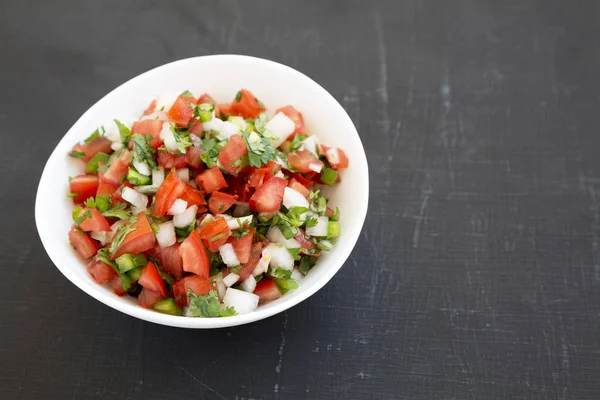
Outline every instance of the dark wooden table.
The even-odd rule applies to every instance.
[[[599,31],[600,3],[593,1],[471,0],[457,1],[288,1],[154,2],[12,1],[0,2],[0,256],[0,386],[2,399],[262,399],[596,399],[600,397],[600,55]],[[326,287],[304,303],[280,315],[249,326],[213,331],[183,330],[148,324],[107,308],[69,283],[50,262],[36,234],[33,213],[34,195],[44,163],[59,139],[82,113],[109,90],[145,70],[175,59],[215,53],[249,54],[285,63],[313,77],[336,97],[354,120],[366,148],[371,170],[370,212],[362,236],[346,265]]]

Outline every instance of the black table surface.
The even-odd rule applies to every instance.
[[[2,169],[0,203],[0,386],[3,399],[486,399],[600,399],[600,146],[600,53],[598,29],[600,2],[466,0],[364,1],[107,1],[7,1],[0,2],[0,165]],[[114,87],[148,69],[176,59],[218,53],[240,53],[271,59],[294,67],[320,82],[346,109],[359,130],[370,164],[371,193],[368,217],[359,242],[345,266],[323,290],[287,312],[248,326],[208,331],[181,330],[143,322],[106,307],[76,288],[51,264],[36,234],[33,211],[36,189],[45,161],[63,134],[86,109]]]

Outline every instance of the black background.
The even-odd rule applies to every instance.
[[[489,398],[592,399],[600,397],[600,164],[598,160],[600,119],[600,3],[593,1],[443,1],[109,1],[5,1],[0,2],[0,268],[0,386],[2,399],[368,399],[480,399]],[[216,53],[241,53],[267,58],[292,66],[320,82],[345,107],[360,132],[370,164],[371,194],[368,220],[352,256],[333,280],[313,297],[282,314],[248,326],[212,331],[193,331],[158,326],[125,316],[95,301],[66,280],[50,262],[38,238],[33,216],[34,196],[44,163],[63,134],[88,107],[117,85],[153,67],[179,58]]]

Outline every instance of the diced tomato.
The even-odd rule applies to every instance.
[[[83,217],[87,212],[91,215],[79,224],[79,228],[85,232],[107,232],[111,230],[110,226],[106,219],[97,209],[93,208],[86,208],[88,207],[82,209],[78,216],[79,217]]]
[[[164,297],[167,297],[168,295],[163,279],[162,279],[156,266],[153,262],[149,262],[142,270],[138,283],[145,288],[159,294]]]
[[[164,121],[160,120],[148,119],[136,122],[132,125],[131,131],[132,135],[138,133],[142,135],[151,135],[153,138],[149,143],[153,148],[158,149],[162,144],[162,139],[160,138],[160,134]]]
[[[202,134],[204,130],[203,124],[201,121],[194,119],[189,130],[189,134],[194,135],[200,137]]]
[[[221,238],[211,241],[206,239],[202,239],[202,242],[207,250],[214,253],[218,252],[220,247],[227,243],[228,237],[230,237],[226,235]]]
[[[309,189],[300,183],[299,181],[292,177],[289,181],[288,183],[288,187],[297,191],[303,195],[304,197],[308,197],[309,193],[310,193]]]
[[[243,202],[247,202],[251,197],[254,192],[254,189],[245,183],[246,177],[241,175],[245,172],[242,171],[238,176],[228,175],[226,177],[228,187],[227,191],[233,195],[238,196],[238,200]]]
[[[197,104],[211,104],[215,105],[217,104],[215,100],[208,94],[205,93],[201,95],[197,101]]]
[[[102,195],[112,195],[118,187],[114,186],[113,186],[104,182],[100,181],[98,185],[98,188],[96,193],[96,197]]]
[[[250,187],[256,188],[260,187],[263,183],[272,177],[281,169],[280,165],[270,160],[265,166],[258,168],[251,168],[248,176],[247,183]]]
[[[155,196],[154,215],[158,217],[164,216],[168,210],[173,204],[186,190],[186,184],[180,180],[175,171],[171,171],[167,177],[159,187]]]
[[[99,186],[99,181],[97,176],[93,175],[80,175],[71,179],[69,184],[71,193],[76,194],[73,198],[73,202],[77,204],[82,203],[90,197],[94,197],[95,196]]]
[[[284,190],[287,185],[287,181],[285,179],[278,177],[272,177],[256,190],[256,191],[249,200],[249,204],[250,210],[258,212],[273,212],[278,211],[281,206],[281,203],[283,199]]]
[[[311,164],[317,166],[321,166],[322,168],[323,163],[312,153],[305,149],[302,149],[296,152],[288,153],[288,162],[291,167],[295,170],[301,173],[308,173],[312,171]]]
[[[197,276],[189,276],[175,282],[173,285],[173,290],[174,298],[178,306],[182,307],[188,304],[187,290],[190,289],[199,296],[207,295],[212,290],[216,290],[216,286],[212,283],[210,278],[208,278]]]
[[[200,157],[205,151],[205,150],[199,147],[194,146],[190,146],[187,150],[187,156],[189,165],[195,168],[199,168],[202,166],[202,162],[200,158]]]
[[[343,150],[339,148],[324,146],[326,145],[322,145],[321,147],[324,154],[332,168],[336,170],[347,168],[349,164],[348,158]]]
[[[316,248],[316,245],[305,237],[304,232],[304,231],[300,229],[299,232],[294,238],[300,245],[303,249],[307,250],[311,250]]]
[[[186,127],[192,118],[193,116],[193,110],[190,106],[190,103],[196,103],[196,98],[189,96],[183,97],[181,94],[175,101],[172,106],[167,113],[171,121],[180,126]]]
[[[123,287],[121,277],[117,275],[117,276],[110,281],[110,285],[115,294],[116,294],[121,297],[126,295],[127,294]]]
[[[138,305],[144,308],[152,309],[155,304],[161,300],[165,298],[159,294],[143,287],[137,299]]]
[[[88,272],[97,283],[102,284],[110,282],[113,279],[118,276],[117,272],[109,265],[105,263],[100,260],[92,260],[87,266],[86,268]]]
[[[219,111],[218,115],[216,111],[215,113],[216,116],[222,119],[227,119],[229,116],[234,114],[234,110],[232,106],[232,104],[219,104],[215,109],[215,111],[218,109]]]
[[[118,159],[115,160],[110,166],[106,172],[101,175],[102,181],[113,186],[120,186],[126,177],[130,163],[130,153],[127,149],[123,149]]]
[[[149,115],[153,113],[154,113],[156,106],[156,99],[153,99],[152,101],[144,112],[144,115]]]
[[[252,248],[252,244],[255,231],[255,228],[251,228],[248,233],[244,236],[240,237],[230,237],[228,241],[232,244],[237,257],[241,264],[245,264],[249,262],[251,252]]]
[[[73,147],[73,151],[83,153],[83,161],[87,163],[91,159],[99,152],[107,153],[108,154],[112,153],[111,142],[110,140],[103,136],[98,136],[82,144],[78,143]]]
[[[181,194],[180,198],[188,203],[188,207],[194,205],[201,207],[202,205],[207,204],[201,192],[195,189],[191,186],[185,183],[185,188],[183,193]],[[198,212],[204,212],[199,209]],[[204,210],[205,212],[205,207]]]
[[[196,230],[200,239],[210,240],[214,238],[223,234],[228,237],[232,234],[225,219],[221,217],[219,217],[206,224],[201,226]]]
[[[221,214],[228,210],[236,201],[236,197],[228,194],[217,191],[214,191],[208,201],[208,208],[212,214]]]
[[[149,254],[156,258],[162,265],[163,268],[166,273],[178,279],[182,277],[184,272],[183,269],[183,262],[178,250],[181,245],[177,243],[168,247],[162,247],[158,246],[150,250]]]
[[[206,170],[196,178],[196,183],[205,193],[209,194],[214,191],[222,189],[228,186],[223,175],[218,167],[213,167]]]
[[[294,132],[290,135],[290,139],[297,134],[305,134],[305,127],[302,114],[298,111],[291,105],[288,105],[283,107],[276,110],[276,113],[282,112],[284,114],[289,118],[295,123],[295,128]]]
[[[184,271],[193,273],[199,276],[207,278],[209,276],[210,264],[208,255],[201,242],[197,232],[193,231],[181,244],[178,250],[178,252],[182,259],[183,267]]]
[[[330,217],[334,215],[334,210],[330,209],[332,208],[327,207],[326,210],[326,216]]]
[[[274,280],[270,278],[264,278],[258,282],[255,289],[253,293],[259,297],[259,302],[264,302],[281,298],[282,294],[279,288],[276,284]]]
[[[115,259],[124,254],[139,254],[153,248],[155,243],[155,237],[146,215],[144,212],[140,212],[137,216],[137,220],[133,224],[131,228],[114,254],[111,255],[111,259]],[[120,228],[125,229],[125,225]]]
[[[241,89],[239,93],[234,100],[230,103],[232,113],[238,115],[242,116],[244,118],[256,118],[260,113],[265,111],[265,108],[251,92],[245,89]]]
[[[94,256],[100,248],[100,247],[96,241],[86,234],[81,232],[74,224],[69,232],[69,241],[83,258],[88,259]]]
[[[237,283],[240,283],[248,278],[251,274],[260,260],[263,245],[262,241],[252,244],[250,252],[248,261],[235,273],[239,276]],[[225,277],[230,273],[230,269],[226,267],[223,271]]]
[[[188,157],[187,153],[180,155],[173,154],[165,150],[158,150],[158,164],[167,170],[174,168],[182,168],[186,166],[188,162]]]
[[[245,141],[240,134],[234,134],[229,139],[225,145],[220,151],[218,159],[223,168],[236,175],[242,168],[242,162],[241,158],[248,154],[248,152]]]

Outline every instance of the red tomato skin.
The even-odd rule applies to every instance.
[[[209,211],[213,214],[221,214],[227,211],[236,201],[236,197],[228,194],[216,191],[211,194],[211,196],[208,201],[208,207]]]
[[[74,246],[77,251],[84,259],[88,259],[94,256],[100,248],[100,247],[96,241],[86,234],[79,231],[74,224],[69,232],[69,239],[70,243]]]
[[[168,247],[161,247],[157,246],[150,250],[148,253],[157,259],[161,264],[165,272],[170,275],[177,279],[181,278],[184,274],[183,267],[183,262],[178,250],[181,244],[177,243],[173,245]]]
[[[118,187],[116,187],[101,181],[99,181],[98,188],[96,193],[96,197],[102,195],[112,195]]]
[[[310,193],[309,189],[300,183],[299,181],[292,177],[289,181],[288,183],[288,187],[297,191],[303,195],[304,197],[308,197],[309,193]]]
[[[167,170],[171,170],[173,168],[177,169],[182,168],[186,166],[188,162],[188,156],[186,152],[186,154],[178,155],[173,154],[165,150],[158,150],[158,164]]]
[[[84,154],[82,160],[87,163],[93,156],[99,152],[107,153],[108,154],[112,153],[111,143],[110,140],[103,136],[97,136],[97,137],[89,141],[82,144],[78,143],[73,147],[73,151],[80,152]]]
[[[202,206],[206,204],[206,202],[201,192],[195,189],[191,186],[185,183],[185,189],[180,198],[188,203],[188,207],[195,205],[199,207],[198,212],[202,212]]]
[[[248,202],[255,190],[246,183],[246,178],[243,170],[238,176],[231,175],[227,175],[226,180],[228,187],[227,191],[234,196],[238,196],[238,200],[244,202]]]
[[[196,231],[193,231],[181,244],[178,250],[178,252],[182,259],[183,267],[183,271],[190,272],[202,277],[208,278],[209,274],[210,266],[208,255],[205,250]]]
[[[237,257],[241,264],[245,264],[248,263],[251,256],[253,238],[255,233],[255,228],[251,228],[246,236],[239,237],[235,237],[231,236],[227,241],[232,244]]]
[[[254,168],[250,167],[249,169],[247,182],[248,186],[255,188],[259,187],[266,181],[272,177],[281,169],[280,165],[270,160],[266,165],[260,168]]]
[[[100,175],[102,181],[106,183],[116,187],[120,186],[125,179],[127,175],[128,169],[130,165],[130,153],[128,150],[124,149],[117,160],[112,163],[106,172]]]
[[[260,212],[274,212],[280,209],[285,187],[287,187],[287,182],[285,179],[278,177],[272,177],[261,186],[256,191],[249,200],[249,206],[251,211]]]
[[[142,289],[137,299],[138,305],[144,308],[152,309],[155,304],[159,301],[165,299],[160,294],[152,291],[146,288],[142,288]]]
[[[99,180],[97,176],[93,175],[80,175],[71,179],[69,184],[71,193],[77,194],[77,196],[73,197],[73,202],[76,204],[81,204],[90,197],[94,197],[95,196],[99,186]]]
[[[229,139],[225,145],[221,150],[219,154],[218,159],[223,168],[232,173],[236,174],[240,172],[242,168],[241,161],[240,165],[234,166],[233,164],[237,162],[244,156],[248,154],[248,152],[245,141],[240,134],[234,134]]]
[[[288,162],[291,167],[295,170],[301,173],[307,173],[314,172],[309,168],[310,164],[313,163],[322,165],[323,163],[313,154],[306,149],[302,149],[294,153],[288,153]]]
[[[204,193],[209,194],[214,191],[222,189],[227,187],[227,184],[223,175],[218,167],[213,167],[206,170],[196,177],[196,183],[198,187],[203,189]]]
[[[260,113],[266,111],[265,107],[261,105],[254,95],[249,91],[245,89],[240,89],[239,100],[235,99],[230,103],[231,112],[236,115],[240,115],[244,118],[256,118]]]
[[[109,265],[99,260],[93,260],[87,265],[86,269],[95,281],[99,284],[103,284],[109,282],[118,276],[117,272]]]
[[[343,150],[339,148],[329,147],[330,146],[320,145],[323,153],[327,159],[332,168],[336,170],[343,169],[347,168],[349,164],[348,158]],[[337,160],[333,157],[330,152],[337,149],[338,155]]]
[[[156,108],[156,99],[153,99],[151,103],[149,105],[144,112],[144,115],[148,115],[153,114]]]
[[[224,233],[227,237],[231,234],[230,230],[225,219],[220,217],[204,225],[198,227],[196,230],[200,239],[205,239],[209,240],[215,237]]]
[[[276,110],[276,114],[280,112],[284,114],[289,118],[295,123],[295,129],[293,133],[288,137],[291,138],[298,134],[305,134],[305,127],[303,118],[302,114],[298,111],[291,105],[287,105]]]
[[[182,307],[189,304],[187,294],[187,290],[190,289],[199,296],[201,296],[209,294],[210,290],[216,290],[216,286],[211,283],[211,279],[198,276],[188,276],[177,281],[173,285],[174,298],[178,306]]]
[[[85,207],[79,214],[79,217],[83,216],[88,211],[91,215],[91,216],[82,221],[79,225],[79,228],[85,232],[106,232],[111,231],[110,225],[108,223],[106,219],[97,209],[93,208],[94,209]]]
[[[253,293],[259,296],[259,302],[264,302],[277,299],[282,296],[280,289],[276,285],[274,280],[266,277],[259,281]]]
[[[188,162],[189,165],[195,168],[199,168],[202,166],[202,162],[200,158],[200,157],[205,151],[205,150],[199,147],[194,146],[190,146],[187,150],[187,154]]]
[[[162,140],[160,137],[160,133],[162,129],[164,121],[160,120],[145,119],[147,120],[138,121],[133,124],[131,130],[132,135],[138,133],[142,135],[151,135],[153,138],[149,143],[153,148],[158,149],[162,144]]]
[[[145,213],[141,212],[137,215],[137,219],[133,225],[131,230],[125,237],[122,243],[116,251],[110,258],[113,260],[124,254],[139,254],[152,249],[155,244],[155,236]]]
[[[110,285],[115,294],[116,294],[121,297],[126,295],[127,294],[123,287],[121,277],[117,275],[117,276],[110,281]]]
[[[193,97],[184,97],[180,95],[175,101],[167,113],[169,117],[169,119],[179,126],[184,127],[188,125],[193,116],[193,110],[190,106],[190,103],[196,103],[196,99]]]
[[[186,190],[185,183],[180,180],[175,171],[171,171],[165,180],[159,187],[155,196],[156,200],[154,206],[154,215],[158,217],[164,216],[168,210],[173,204]]]
[[[162,279],[156,266],[153,262],[149,262],[143,269],[140,277],[138,283],[145,288],[159,294],[163,297],[167,297],[168,295],[163,279]]]

